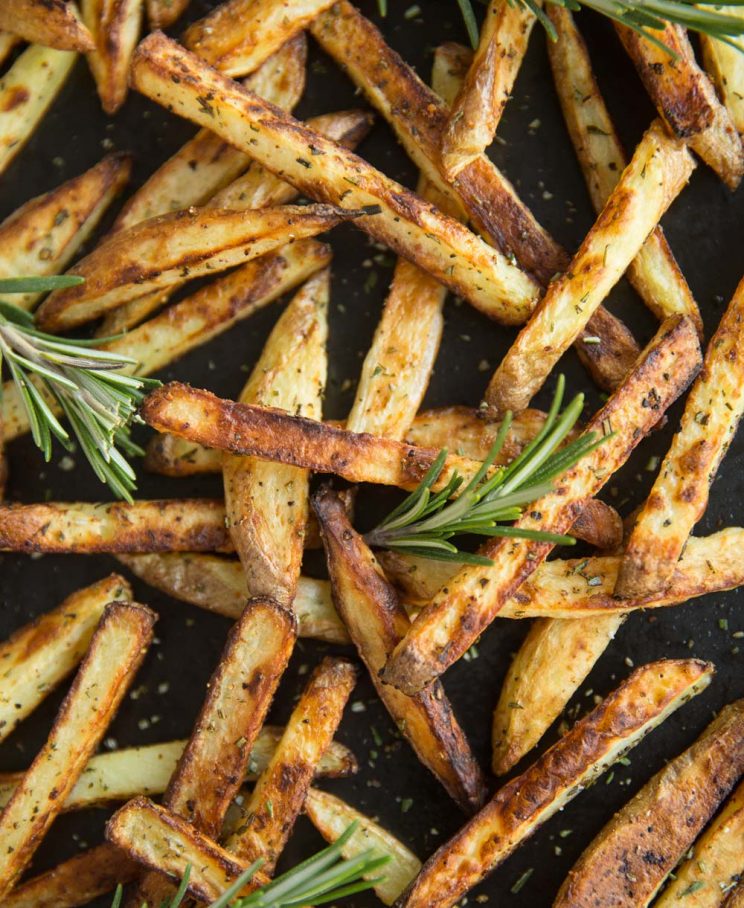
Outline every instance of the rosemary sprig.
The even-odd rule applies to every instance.
[[[561,414],[566,379],[560,376],[550,410],[541,431],[514,461],[487,474],[502,449],[512,422],[512,413],[507,413],[486,459],[465,488],[454,498],[464,482],[455,470],[446,486],[434,495],[431,490],[444,468],[448,451],[442,450],[418,487],[374,529],[364,536],[370,546],[392,549],[432,559],[470,564],[492,564],[491,560],[483,556],[460,551],[449,539],[464,534],[524,538],[560,544],[573,544],[575,540],[569,536],[503,525],[519,519],[525,507],[549,492],[553,488],[552,481],[605,441],[608,436],[598,439],[589,432],[560,448],[580,416],[584,403],[583,393],[575,397]]]
[[[64,413],[81,448],[99,479],[110,487],[114,494],[129,501],[135,486],[135,473],[125,457],[143,453],[132,441],[129,431],[145,389],[158,385],[156,381],[129,375],[124,371],[136,361],[98,349],[93,345],[101,341],[71,340],[37,331],[31,314],[8,302],[0,301],[0,365],[5,362],[10,377],[18,387],[28,418],[33,440],[43,453],[47,463],[51,458],[53,438],[57,438],[66,450],[74,450],[74,440],[52,411],[48,401],[55,401]],[[79,284],[83,279],[73,276],[19,278],[0,280],[0,293],[45,292]]]
[[[310,904],[317,906],[328,903],[371,888],[381,882],[383,877],[371,876],[391,860],[390,856],[369,849],[352,858],[342,860],[341,851],[359,826],[356,820],[344,832],[336,842],[244,898],[238,896],[264,862],[259,859],[247,868],[223,894],[208,907],[213,908],[296,908]],[[188,890],[190,867],[186,867],[183,879],[173,899],[158,908],[179,908]],[[117,888],[111,908],[120,908],[124,891],[120,884]]]

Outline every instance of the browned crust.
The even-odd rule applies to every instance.
[[[77,17],[71,5],[64,0],[0,0],[0,29],[17,35],[27,41],[61,50],[74,51],[83,53],[93,49],[95,45],[91,33]]]
[[[144,0],[119,0],[115,3],[108,3],[103,0],[82,0],[83,17],[94,41],[94,47],[88,53],[88,61],[96,84],[103,109],[107,114],[114,114],[124,104],[128,91],[128,75],[131,59],[138,40],[143,16]]]
[[[741,881],[726,897],[720,908],[744,908],[744,881]]]
[[[629,803],[613,817],[572,868],[554,903],[555,908],[598,908],[617,905],[645,906],[649,904],[667,876],[690,846],[744,771],[744,700],[726,707],[693,745],[653,777]]]
[[[334,602],[367,668],[380,698],[424,765],[432,772],[458,804],[468,812],[478,809],[485,795],[485,780],[439,681],[411,698],[380,682],[379,674],[387,656],[404,634],[410,623],[394,589],[385,579],[368,547],[350,525],[341,500],[326,486],[313,496],[312,502],[320,523],[332,585]]]
[[[162,29],[168,28],[179,18],[189,5],[190,0],[145,0],[148,22],[151,30]]]
[[[613,507],[598,499],[589,499],[579,513],[571,526],[571,534],[603,551],[614,551],[621,545],[623,537],[623,520]]]

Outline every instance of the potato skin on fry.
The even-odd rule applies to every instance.
[[[145,0],[81,0],[82,17],[94,40],[94,47],[88,51],[88,62],[96,84],[103,109],[108,114],[115,114],[125,102],[128,91],[128,74],[132,55],[140,35]]]

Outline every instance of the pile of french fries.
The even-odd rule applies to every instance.
[[[133,601],[128,581],[113,574],[75,593],[0,644],[0,743],[59,685],[75,675],[45,743],[25,772],[0,774],[0,903],[11,908],[81,906],[125,883],[129,908],[167,903],[189,867],[188,893],[199,901],[215,900],[254,860],[264,861],[251,886],[269,881],[302,812],[329,843],[358,821],[343,854],[353,856],[373,845],[392,858],[374,892],[382,903],[403,908],[450,908],[609,767],[714,679],[714,665],[695,659],[660,659],[635,669],[517,776],[496,788],[476,758],[440,679],[499,618],[533,621],[510,667],[493,714],[492,771],[508,773],[539,744],[630,614],[744,586],[744,528],[726,527],[707,537],[692,536],[744,408],[744,278],[704,351],[699,309],[658,222],[686,185],[699,157],[733,190],[744,175],[744,58],[714,39],[704,40],[702,70],[684,31],[672,26],[659,35],[676,59],[620,24],[617,31],[660,115],[627,157],[594,77],[589,54],[568,8],[549,8],[559,40],[548,47],[555,87],[598,219],[574,253],[560,248],[487,155],[526,51],[535,17],[523,4],[491,0],[476,52],[449,43],[435,49],[431,88],[389,47],[380,31],[349,0],[226,0],[174,40],[157,31],[140,40],[143,15],[154,29],[175,23],[188,1],[184,0],[44,0],[0,0],[0,64],[16,53],[0,83],[0,175],[21,150],[64,84],[78,53],[86,54],[105,111],[119,110],[130,86],[200,129],[126,201],[109,232],[82,258],[78,257],[129,179],[132,159],[116,153],[56,189],[31,200],[0,224],[0,277],[72,273],[86,277],[79,286],[17,300],[48,333],[92,327],[106,350],[134,359],[139,376],[156,373],[287,294],[291,294],[236,402],[174,381],[151,392],[140,413],[153,430],[144,468],[171,477],[221,473],[225,496],[116,502],[0,503],[0,551],[113,556],[147,586],[234,622],[189,739],[96,752],[153,639],[154,612]],[[602,906],[744,906],[744,699],[724,708],[697,740],[648,781],[587,847],[554,899],[559,908]],[[357,483],[415,489],[443,447],[450,450],[435,491],[457,472],[467,480],[479,471],[508,410],[514,417],[497,464],[508,463],[537,436],[547,417],[529,405],[569,346],[575,349],[607,400],[580,428],[606,438],[518,520],[520,529],[573,534],[595,550],[586,558],[548,560],[553,544],[526,538],[491,538],[478,549],[492,564],[460,566],[389,551],[373,552],[351,523]],[[469,820],[424,863],[386,829],[314,782],[357,773],[356,756],[335,738],[360,670],[365,670],[402,737]],[[400,256],[346,422],[323,421],[333,246],[315,238],[347,220]],[[420,411],[439,350],[448,290],[519,334],[487,384],[481,406]],[[374,119],[366,109],[332,111],[303,122],[291,116],[305,89],[308,33],[336,61],[395,132],[421,173],[416,193],[399,185],[355,153]],[[646,502],[627,522],[596,496],[685,393],[684,413]],[[117,804],[103,841],[49,871],[24,876],[45,833],[60,813]],[[313,669],[284,727],[265,723],[298,636],[354,648],[359,660],[327,655]],[[602,303],[624,275],[660,324],[644,348]],[[3,388],[0,443],[19,438],[31,428],[18,387]],[[302,573],[305,549],[325,549],[329,580]]]

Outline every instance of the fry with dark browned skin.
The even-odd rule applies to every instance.
[[[170,781],[162,802],[172,811],[190,822],[198,830],[214,837],[219,835],[226,810],[238,791],[245,775],[250,754],[292,650],[296,634],[294,619],[291,614],[270,599],[250,599],[241,618],[231,630],[221,658],[208,686],[208,692],[186,748]],[[128,901],[129,905],[160,905],[172,888],[159,874],[146,874]]]
[[[593,206],[599,214],[616,185],[627,162],[621,143],[594,76],[587,47],[568,8],[549,4],[548,13],[559,39],[548,43],[548,51],[555,84],[567,127],[579,161]],[[693,319],[702,338],[703,326],[697,304],[669,246],[661,227],[657,227],[648,237],[626,272],[628,279],[649,308],[661,320],[673,314],[685,314]]]
[[[0,30],[14,34],[31,43],[68,51],[85,52],[92,50],[94,46],[92,35],[79,18],[74,4],[65,0],[0,0]]]
[[[721,908],[744,908],[744,881],[740,881],[738,885],[728,894]]]
[[[144,8],[144,0],[81,0],[82,17],[94,40],[94,48],[88,52],[87,59],[96,85],[103,109],[108,114],[115,114],[125,102],[128,91],[128,74],[133,53],[140,35]]]
[[[190,0],[145,0],[148,22],[150,30],[165,29],[172,25],[188,7]]]
[[[86,651],[107,604],[114,601],[127,601],[131,599],[131,587],[121,576],[113,574],[108,577],[67,597],[57,608],[40,616],[15,632],[0,645],[0,662],[3,672],[3,682],[0,688],[0,741],[5,740],[26,717],[76,668]]]
[[[538,292],[537,284],[506,258],[463,227],[388,178],[359,157],[262,102],[245,89],[215,72],[199,59],[160,34],[152,34],[139,45],[132,67],[132,84],[145,95],[202,126],[210,127],[307,195],[349,208],[380,206],[381,214],[359,220],[359,226],[397,253],[407,257],[484,312],[507,323],[523,322],[534,305]],[[208,111],[198,102],[200,97],[209,97]]]
[[[744,327],[744,278],[740,283],[705,353],[703,368],[686,401],[680,427],[659,469],[659,473],[646,501],[636,519],[626,547],[615,591],[616,596],[637,598],[663,589],[670,579],[690,532],[707,507],[710,488],[722,460],[735,434],[744,409],[744,355],[741,350],[742,331]]]
[[[461,170],[482,153],[492,143],[505,106],[509,98],[526,50],[530,34],[536,18],[527,5],[506,0],[491,0],[481,27],[479,44],[462,87],[452,106],[447,126],[443,134],[441,154],[443,171],[449,181],[454,181]]]
[[[16,887],[3,900],[4,908],[77,908],[115,889],[117,885],[126,883],[135,878],[140,867],[118,847],[105,843],[75,855],[51,869],[27,880]]]
[[[327,486],[313,496],[312,502],[319,521],[326,552],[334,603],[367,667],[378,694],[404,737],[408,740],[421,761],[442,784],[453,799],[467,812],[478,809],[485,795],[485,781],[439,681],[411,698],[380,681],[380,672],[393,648],[405,634],[410,623],[394,589],[385,579],[371,551],[351,526],[340,500]]]
[[[611,427],[613,435],[555,482],[554,491],[530,506],[530,510],[516,523],[518,527],[562,532],[568,528],[587,499],[596,494],[694,377],[700,364],[699,344],[693,323],[688,318],[676,317],[665,322],[623,384],[590,421],[586,429],[600,437]],[[419,690],[439,675],[463,654],[499,613],[504,604],[547,557],[553,545],[525,540],[488,540],[479,551],[494,561],[491,567],[465,566],[437,595],[416,620],[406,637],[397,647],[384,672],[385,681],[410,692]]]
[[[707,687],[713,674],[712,665],[696,660],[661,660],[638,669],[586,717],[582,719],[528,769],[501,788],[479,814],[429,859],[408,891],[397,903],[401,908],[449,908],[507,857],[543,823],[561,809],[601,773],[684,703]]]
[[[653,103],[673,134],[686,141],[732,190],[736,189],[744,172],[744,151],[741,140],[726,108],[718,99],[712,84],[697,63],[685,29],[670,23],[662,31],[648,30],[664,47],[650,41],[629,27],[617,24],[615,28]]]
[[[490,411],[495,414],[524,409],[540,388],[561,356],[578,337],[592,314],[622,276],[661,217],[686,184],[695,164],[685,145],[669,136],[660,121],[655,121],[644,136],[597,219],[575,255],[567,272],[551,283],[545,295],[490,380],[485,396]]]
[[[741,38],[728,38],[735,46],[701,33],[700,40],[705,68],[715,85],[740,136],[744,133],[744,58],[742,54],[744,43]],[[744,10],[739,6],[727,6],[723,8],[727,15],[744,18]]]
[[[156,617],[149,609],[133,603],[118,602],[107,605],[72,686],[61,706],[49,736],[0,816],[0,834],[4,843],[0,860],[0,897],[4,899],[27,865],[104,734],[145,655],[152,638],[152,630]]]
[[[740,700],[724,708],[693,745],[657,773],[622,810],[616,813],[585,851],[569,873],[554,903],[555,908],[581,908],[627,904],[643,908],[651,902],[669,873],[685,853],[744,771],[744,701]]]

